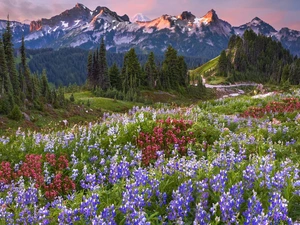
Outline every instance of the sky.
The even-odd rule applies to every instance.
[[[300,0],[204,0],[117,0],[32,0],[0,0],[0,19],[6,19],[8,13],[10,16],[10,20],[22,21],[27,20],[36,20],[42,18],[49,18],[75,6],[78,1],[93,11],[98,6],[105,6],[121,15],[126,14],[131,18],[137,13],[142,13],[152,19],[156,18],[164,14],[177,15],[184,11],[191,11],[195,16],[200,17],[206,14],[210,9],[214,9],[219,17],[234,26],[238,26],[249,22],[256,16],[268,23],[278,30],[284,27],[288,27],[300,31]]]

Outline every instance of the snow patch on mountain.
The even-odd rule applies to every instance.
[[[123,36],[122,35],[118,36],[115,36],[113,40],[114,40],[115,44],[119,45],[123,44],[127,44],[132,42],[135,38],[136,37],[131,35],[127,35]]]
[[[68,28],[69,25],[70,24],[64,21],[61,21],[61,23],[64,28]]]
[[[144,22],[151,21],[151,19],[150,19],[146,16],[141,13],[138,13],[132,17],[131,21],[134,22],[139,21]]]
[[[24,38],[24,41],[27,41],[36,40],[44,36],[42,32],[43,31],[38,31],[33,33],[32,33]]]
[[[76,47],[80,46],[85,43],[89,41],[90,39],[91,38],[87,35],[80,35],[79,39],[78,37],[76,41],[70,44],[71,47]]]

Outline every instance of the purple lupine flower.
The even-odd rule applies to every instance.
[[[98,187],[97,188],[97,183],[96,174],[87,174],[85,177],[85,179],[80,181],[81,187],[84,189],[92,190],[92,191],[97,189]]]
[[[216,192],[224,192],[227,180],[228,180],[227,175],[227,171],[223,170],[221,170],[220,173],[214,176],[210,179],[210,185],[213,191]]]
[[[291,218],[288,217],[288,201],[282,197],[280,193],[276,192],[273,192],[269,201],[270,203],[270,205],[268,209],[268,213],[267,215],[269,219],[270,223],[279,224],[279,223],[284,221],[288,223],[288,224],[292,224],[292,222]]]
[[[254,183],[257,179],[256,173],[255,169],[256,170],[254,165],[248,165],[244,171],[243,169],[243,179],[244,187],[247,189],[252,189],[254,185]]]
[[[210,213],[205,210],[206,206],[205,208],[202,204],[202,202],[200,202],[196,205],[196,209],[195,218],[193,224],[196,225],[208,225],[210,222],[211,217]]]
[[[134,211],[136,210],[132,211],[132,213],[128,214],[126,218],[125,225],[151,225],[151,223],[147,221],[146,217],[146,213],[143,211]]]
[[[87,198],[83,197],[83,200],[80,205],[80,212],[84,217],[86,221],[91,221],[91,219],[95,217],[98,209],[98,207],[100,204],[99,195],[94,193],[93,193],[91,197]]]
[[[179,186],[179,187],[175,192],[174,190],[172,196],[173,200],[170,203],[168,209],[168,216],[169,220],[174,221],[180,218],[183,219],[187,216],[190,211],[190,203],[194,201],[193,194],[193,185],[191,180],[185,182]]]
[[[243,196],[244,191],[243,187],[242,182],[239,182],[231,187],[229,191],[230,192],[225,192],[221,195],[219,203],[221,212],[221,216],[222,222],[227,223],[237,223],[237,216],[240,210],[241,205],[244,201]]]
[[[129,163],[126,159],[126,157],[124,157],[121,162],[112,162],[110,166],[109,179],[110,183],[113,184],[117,183],[119,180],[124,178],[125,179],[129,177],[130,175],[130,168],[129,170],[130,165]]]
[[[262,204],[257,197],[257,193],[253,191],[253,196],[247,200],[247,209],[243,214],[243,215],[245,218],[245,220],[244,225],[250,225],[259,224],[263,221],[260,221],[265,217],[263,213],[263,208]]]

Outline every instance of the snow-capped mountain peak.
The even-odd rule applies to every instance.
[[[151,21],[151,19],[150,19],[146,16],[141,13],[138,13],[132,17],[131,21],[134,22],[140,21],[143,22]]]
[[[170,44],[182,55],[213,57],[217,56],[221,50],[226,48],[230,37],[234,34],[242,36],[246,29],[251,29],[260,34],[271,37],[279,41],[294,54],[300,55],[300,32],[291,30],[286,28],[278,32],[271,26],[259,18],[256,17],[248,23],[238,27],[233,27],[227,22],[219,18],[215,10],[210,10],[202,17],[197,17],[188,11],[184,11],[180,14],[176,16],[166,14],[152,20],[140,13],[133,18],[131,23],[127,15],[120,16],[115,12],[106,7],[99,6],[93,11],[78,2],[74,7],[50,18],[33,21],[28,25],[16,22],[11,22],[14,44],[17,49],[20,45],[22,36],[25,37],[26,46],[29,48],[50,48],[73,47],[79,47],[87,49],[92,49],[99,45],[102,38],[104,38],[108,50],[115,52],[124,52],[133,47],[140,53],[144,53],[152,51],[158,54],[163,54]],[[4,32],[6,25],[6,20],[0,21],[0,35]]]
[[[256,17],[252,19],[251,22],[252,23],[257,23],[258,24],[263,22],[265,22],[258,17]]]
[[[252,21],[238,27],[235,27],[233,28],[236,34],[239,35],[244,35],[242,34],[246,31],[244,30],[252,29],[255,33],[260,34],[267,36],[274,36],[274,35],[277,31],[270,25],[259,18],[257,17],[255,17],[255,18],[251,20]]]

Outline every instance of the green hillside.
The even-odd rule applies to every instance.
[[[213,85],[222,84],[226,83],[226,77],[219,76],[215,76],[215,75],[217,71],[217,67],[219,60],[220,56],[217,56],[217,57],[211,60],[197,68],[193,70],[190,70],[190,78],[192,82],[193,82],[198,79],[199,75],[200,77],[204,77],[206,79],[206,83]]]
[[[290,52],[283,47],[281,43],[276,41],[269,37],[258,35],[253,30],[247,30],[242,37],[233,35],[229,42],[227,50],[221,53],[218,64],[216,68],[217,70],[215,74],[217,76],[226,77],[229,82],[252,81],[257,83],[282,84],[292,84],[296,85],[299,84],[300,78],[300,60],[290,54]]]
[[[228,83],[253,81],[257,83],[282,84],[290,84],[297,85],[300,81],[300,59],[291,55],[289,51],[284,48],[281,43],[264,36],[258,35],[251,30],[247,30],[242,37],[233,35],[230,40],[227,49],[221,52],[220,56],[219,56],[204,64],[198,68],[190,71],[190,77],[192,82],[204,76],[206,83],[213,84]]]
[[[196,77],[194,76],[200,75],[204,76],[206,72],[208,72],[214,69],[215,69],[216,66],[218,62],[219,56],[211,60],[197,68],[193,70],[190,70],[190,72],[191,78]]]
[[[102,111],[119,112],[124,112],[136,105],[143,105],[137,103],[111,99],[112,98],[95,97],[92,92],[88,91],[84,91],[86,92],[80,92],[74,93],[75,102],[78,104],[83,104],[87,105],[89,101],[89,104],[91,109],[101,109]],[[71,93],[67,93],[69,94],[65,94],[66,99],[70,99]]]

